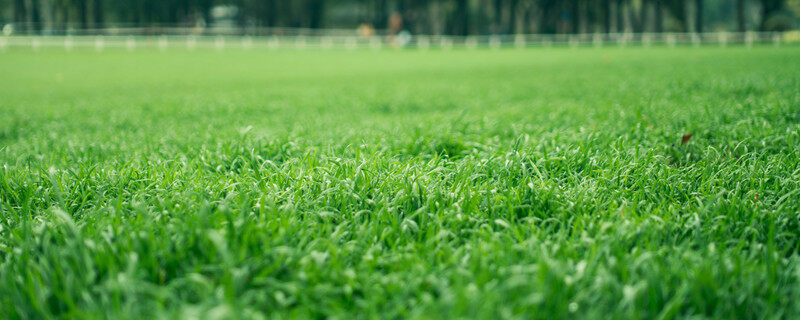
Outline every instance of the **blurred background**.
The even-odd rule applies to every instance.
[[[796,29],[800,24],[800,0],[428,0],[95,0],[0,0],[0,24],[5,35],[19,35],[120,34],[124,33],[161,34],[182,30],[186,33],[256,35],[307,34],[346,32],[363,36],[400,34],[419,35],[454,35],[567,34],[655,33],[671,32],[684,33],[766,31],[784,31]]]

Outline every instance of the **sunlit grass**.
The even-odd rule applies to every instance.
[[[243,51],[35,52],[11,50],[0,55],[0,318],[134,318],[159,317],[240,318],[279,317],[318,318],[618,318],[622,319],[721,318],[800,318],[800,60],[797,48],[630,49],[405,51]]]

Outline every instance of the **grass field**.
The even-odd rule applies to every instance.
[[[8,51],[0,55],[0,318],[348,318],[502,318],[735,319],[800,318],[800,48],[563,49],[448,51],[136,51]]]

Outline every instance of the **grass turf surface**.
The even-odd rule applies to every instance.
[[[34,52],[9,50],[0,57],[0,318],[284,317],[481,318],[790,318],[800,316],[800,48],[636,49],[631,48],[423,52],[176,51]]]

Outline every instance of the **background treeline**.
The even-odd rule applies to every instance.
[[[457,34],[559,33],[654,32],[685,32],[762,30],[766,31],[791,29],[797,26],[797,18],[800,14],[800,0],[0,0],[0,24],[15,23],[16,28],[34,28],[41,31],[50,28],[100,28],[105,27],[170,25],[212,27],[217,26],[317,28],[351,28],[367,23],[378,29],[388,29],[392,19],[402,18],[402,28],[416,34]]]

